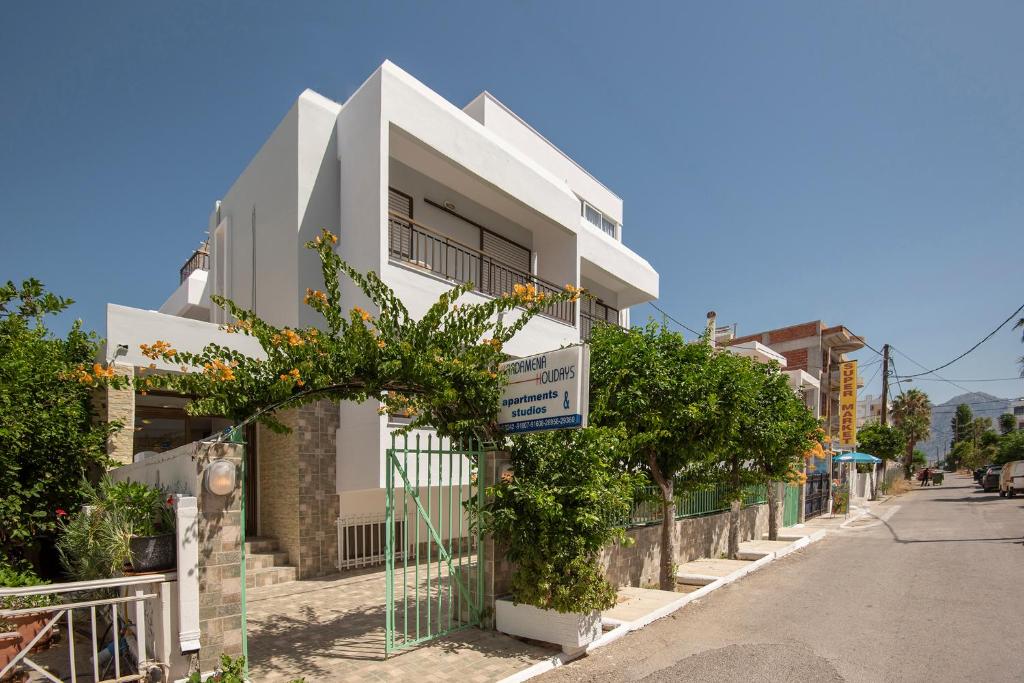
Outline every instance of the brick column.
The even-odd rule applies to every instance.
[[[484,579],[483,610],[483,627],[493,629],[495,625],[494,620],[496,598],[509,592],[511,588],[511,578],[513,567],[502,545],[495,540],[492,535],[485,533],[482,540],[483,569]],[[480,485],[486,488],[494,484],[511,465],[511,457],[507,451],[488,451],[484,454],[481,469]]]
[[[236,657],[242,653],[241,581],[240,574],[241,546],[240,539],[241,481],[237,481],[235,491],[226,496],[215,496],[204,488],[202,472],[206,465],[217,459],[226,459],[240,466],[244,451],[242,445],[230,443],[203,443],[198,445],[194,459],[199,480],[197,524],[200,638],[201,648],[199,656],[201,671],[209,671],[216,667],[221,653]]]
[[[107,443],[107,454],[121,464],[131,464],[133,460],[134,444],[135,390],[130,386],[119,390],[108,386],[101,400],[99,415],[106,422],[120,421],[123,425],[122,429],[111,436]],[[117,375],[131,377],[134,373],[134,368],[131,364],[115,363],[114,367]]]

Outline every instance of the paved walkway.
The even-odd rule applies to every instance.
[[[252,589],[248,592],[249,646],[252,679],[261,683],[304,677],[307,682],[406,680],[469,683],[496,681],[519,671],[557,653],[557,649],[526,643],[497,633],[471,628],[384,659],[385,580],[383,568],[371,568],[317,579]]]

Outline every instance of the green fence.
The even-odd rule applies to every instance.
[[[385,651],[390,653],[417,645],[460,629],[478,625],[481,619],[483,583],[480,528],[469,523],[465,508],[483,504],[483,489],[478,485],[477,474],[483,451],[475,442],[462,450],[432,436],[411,439],[406,435],[399,441],[392,437],[392,448],[387,450],[386,488],[385,559],[386,568]]]
[[[794,526],[799,522],[800,490],[801,486],[789,484],[785,487],[785,491],[783,511],[783,526],[789,527]]]
[[[685,491],[675,495],[676,510],[675,519],[681,519],[719,513],[730,509],[726,486],[722,485]],[[636,497],[628,520],[618,520],[614,522],[627,528],[661,523],[662,517],[662,507],[660,490],[655,486],[644,487]],[[745,487],[742,496],[743,507],[766,503],[767,499],[767,490],[764,485]]]

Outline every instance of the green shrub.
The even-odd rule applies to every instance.
[[[194,672],[187,678],[187,683],[248,683],[245,674],[245,660],[244,656],[233,658],[223,653],[220,658],[220,665],[208,678],[202,679],[200,672]],[[305,683],[305,678],[292,679],[289,683]]]
[[[77,514],[62,517],[57,547],[61,562],[69,576],[76,580],[92,580],[118,576],[131,561],[130,540],[132,536],[147,536],[174,531],[175,518],[170,496],[161,489],[135,482],[115,482],[105,477],[97,486],[83,485],[87,506]]]
[[[92,411],[93,385],[79,380],[75,374],[77,367],[94,362],[98,349],[98,339],[75,322],[65,337],[56,336],[46,327],[45,318],[63,311],[74,302],[47,292],[40,281],[29,279],[18,285],[9,281],[0,287],[0,464],[0,554],[12,561],[27,560],[38,562],[40,547],[54,537],[59,510],[76,510],[82,503],[81,481],[102,471],[110,462],[105,453],[106,440],[120,425],[95,423]]]
[[[582,613],[609,608],[615,604],[615,588],[604,577],[597,561],[600,550],[612,541],[625,539],[624,529],[609,520],[628,518],[634,493],[646,481],[643,476],[625,473],[617,467],[621,444],[619,432],[610,429],[589,428],[515,437],[511,453],[513,472],[488,489],[488,501],[479,520],[498,540],[507,546],[507,556],[515,565],[512,581],[513,598],[516,602],[561,612]]]
[[[0,565],[0,587],[21,587],[46,585],[48,582],[42,580],[30,569],[18,569],[9,565]],[[35,595],[31,596],[8,596],[0,597],[0,609],[21,609],[37,607],[46,607],[52,605],[56,602],[54,595]]]

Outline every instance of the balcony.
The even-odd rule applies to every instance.
[[[209,257],[208,248],[205,244],[196,250],[180,269],[180,277],[179,284],[185,282],[192,273],[198,270],[209,271]]]
[[[407,264],[436,276],[458,283],[472,283],[476,292],[495,297],[512,292],[515,284],[533,285],[540,294],[553,295],[563,292],[562,288],[539,278],[498,258],[496,254],[504,251],[511,254],[521,252],[524,248],[495,234],[488,235],[493,253],[488,253],[461,243],[411,219],[402,214],[391,212],[389,216],[389,258]],[[575,327],[575,302],[564,301],[552,305],[543,310],[541,314]]]
[[[580,315],[580,324],[581,340],[585,341],[589,340],[593,329],[596,325],[605,324],[620,325],[619,310],[611,307],[598,300],[587,300],[583,304]]]

